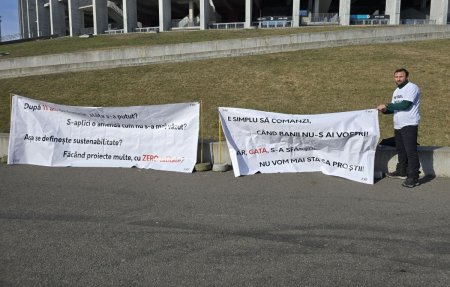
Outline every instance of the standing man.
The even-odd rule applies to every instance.
[[[402,68],[394,71],[394,80],[397,85],[397,87],[393,94],[392,103],[381,104],[376,108],[384,114],[394,114],[394,124],[396,148],[398,155],[398,161],[395,172],[387,172],[386,177],[405,179],[405,181],[401,184],[405,187],[412,188],[419,185],[419,171],[420,165],[417,147],[418,127],[420,119],[419,106],[420,108],[420,90],[418,86],[408,80],[409,73],[406,69]]]

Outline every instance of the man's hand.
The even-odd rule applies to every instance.
[[[384,113],[388,110],[387,109],[385,104],[380,104],[379,106],[378,104],[377,110],[383,113]]]

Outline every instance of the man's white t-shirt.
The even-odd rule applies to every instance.
[[[410,82],[401,88],[398,88],[394,91],[392,99],[392,103],[397,103],[405,100],[409,101],[413,103],[407,110],[399,111],[394,111],[394,129],[400,129],[406,126],[414,126],[419,124],[420,118],[419,108],[420,104],[420,90],[418,86]]]

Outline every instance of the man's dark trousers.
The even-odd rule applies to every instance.
[[[420,165],[419,158],[417,150],[417,146],[418,126],[406,126],[400,129],[395,129],[395,136],[396,148],[398,155],[398,159],[397,170],[399,173],[407,175],[408,178],[419,179],[419,171]]]

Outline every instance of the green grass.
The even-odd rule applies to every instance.
[[[283,35],[303,33],[308,33],[354,29],[363,29],[363,26],[355,27],[328,26],[324,27],[308,27],[277,29],[223,30],[193,31],[179,31],[160,33],[137,33],[113,35],[101,35],[90,38],[66,37],[44,40],[12,44],[0,46],[0,52],[9,52],[9,55],[1,57],[0,59],[60,53],[91,50],[105,49],[134,46],[144,46],[181,43],[243,38]]]
[[[419,141],[420,145],[450,146],[450,84],[450,40],[431,40],[416,42],[340,47],[263,55],[156,65],[54,75],[46,75],[0,80],[0,132],[9,132],[9,94],[13,93],[32,98],[61,104],[87,106],[117,106],[148,105],[202,100],[204,105],[204,134],[206,139],[217,139],[218,106],[236,107],[295,114],[314,114],[374,108],[380,103],[389,102],[394,89],[393,72],[397,67],[406,67],[411,71],[410,79],[422,88],[421,119],[419,131]],[[393,136],[392,116],[380,115],[381,138]]]

